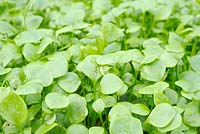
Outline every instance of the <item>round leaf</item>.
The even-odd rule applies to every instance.
[[[200,55],[197,55],[192,57],[191,56],[190,61],[189,59],[192,69],[195,70],[196,72],[200,72]]]
[[[124,35],[123,32],[123,30],[119,28],[115,25],[111,23],[107,23],[105,24],[104,24],[102,28],[102,32],[103,36],[106,41],[110,42],[114,41],[118,39]]]
[[[198,73],[191,71],[185,71],[187,72],[183,72],[180,76],[180,80],[175,82],[175,84],[182,88],[184,91],[188,92],[192,93],[190,92],[195,92],[200,90],[200,75]]]
[[[162,104],[158,104],[152,111],[148,117],[146,121],[147,122],[151,124],[156,127],[163,127],[167,126],[170,122],[175,117],[176,113],[176,112],[171,105],[170,105],[166,103],[160,103]]]
[[[53,81],[53,75],[50,70],[46,67],[45,68],[45,63],[44,63],[40,61],[36,61],[38,62],[34,62],[30,63],[23,68],[25,69],[23,69],[26,76],[28,80],[40,80],[42,82],[43,86],[49,86]]]
[[[80,124],[74,124],[70,126],[67,128],[66,134],[89,134],[89,133],[88,129],[84,126]]]
[[[126,134],[124,133],[131,134],[143,134],[143,131],[141,123],[139,119],[127,116],[123,116],[119,117],[115,117],[117,118],[112,121],[111,119],[110,127],[109,128],[110,134]]]
[[[190,126],[195,127],[199,127],[200,125],[200,118],[199,105],[200,107],[199,102],[191,102],[188,104],[187,105],[185,109],[184,116],[183,115],[184,122]]]
[[[99,68],[96,63],[96,56],[87,56],[85,59],[78,64],[77,69],[81,72],[82,72],[91,79],[94,80],[98,80],[100,78],[101,74]]]
[[[111,107],[115,105],[117,102],[116,98],[115,98],[112,96],[106,96],[102,98],[100,98],[104,101],[105,105],[105,108]]]
[[[64,75],[67,71],[68,69],[68,63],[66,59],[64,58],[66,57],[58,57],[56,58],[51,60],[46,63],[47,68],[49,68],[49,69],[52,73],[54,78],[57,78]]]
[[[165,74],[166,66],[164,62],[160,60],[157,60],[149,64],[143,66],[141,70],[141,76],[145,79],[150,81],[154,81],[156,82],[162,80]]]
[[[182,122],[182,118],[180,114],[180,112],[179,114],[178,111],[173,119],[166,127],[160,128],[159,129],[160,132],[166,132],[171,131],[178,128],[180,125],[181,127]]]
[[[142,104],[133,104],[129,102],[120,102],[117,104],[121,104],[127,107],[131,113],[133,113],[145,116],[149,114],[150,112],[150,110],[146,105]]]
[[[35,15],[30,15],[26,17],[26,26],[28,30],[30,30],[37,29],[41,23],[43,19],[41,16]]]
[[[131,113],[127,107],[119,103],[117,104],[113,107],[112,108],[110,111],[108,116],[109,120],[109,121],[113,120],[117,117],[122,116],[130,116],[131,117],[132,116]]]
[[[17,95],[14,91],[11,91],[8,87],[5,91],[4,89],[6,88],[0,88],[0,94],[4,94],[4,97],[0,99],[0,115],[6,120],[16,125],[17,126],[19,126],[26,120],[28,111],[25,103],[21,97]],[[2,91],[3,89],[3,93]]]
[[[161,103],[169,103],[170,102],[168,98],[167,99],[167,95],[166,97],[161,91],[155,91],[154,94],[154,104],[157,105]]]
[[[124,95],[127,91],[128,90],[128,86],[126,84],[122,84],[124,85],[117,91],[117,95],[120,96]]]
[[[39,81],[30,81],[26,83],[26,84],[18,86],[17,90],[16,91],[18,95],[23,95],[34,94],[41,93],[41,92],[43,88],[42,83]]]
[[[68,106],[69,105],[69,101],[67,97],[63,94],[55,92],[54,92],[47,94],[45,98],[45,101],[47,105],[50,109],[55,109],[64,108]]]
[[[105,107],[105,104],[103,100],[102,99],[98,99],[92,104],[92,108],[93,108],[95,112],[100,113],[98,114],[102,113]]]
[[[6,33],[9,34],[7,33],[14,32],[15,31],[14,27],[8,23],[3,21],[0,21],[0,33],[4,33],[2,34]]]
[[[156,82],[155,84],[149,85],[139,89],[138,92],[138,93],[143,94],[154,94],[155,91],[160,91],[161,92],[168,88],[169,86],[169,84],[165,82]]]
[[[101,88],[101,92],[104,94],[112,94],[118,91],[124,84],[122,80],[117,76],[114,74],[109,73],[105,75],[104,76],[102,79],[100,83]]]
[[[89,129],[89,134],[104,134],[104,128],[102,127],[95,126],[90,128]]]
[[[67,116],[70,122],[73,123],[79,123],[83,121],[86,117],[88,115],[88,111],[86,106],[86,102],[85,98],[84,98],[77,94],[72,94],[68,96],[69,100],[70,104],[69,102],[69,107],[67,112]]]
[[[71,93],[75,92],[78,88],[80,86],[81,82],[77,74],[73,72],[67,72],[64,77],[61,78],[58,82],[59,86],[66,91],[66,92]]]

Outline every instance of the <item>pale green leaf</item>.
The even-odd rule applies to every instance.
[[[37,134],[45,134],[46,133],[58,125],[59,124],[55,123],[49,125],[45,123],[43,124],[38,128],[40,129],[36,129],[38,130],[34,133]]]
[[[122,80],[116,75],[114,74],[109,73],[105,75],[104,76],[101,81],[100,84],[101,88],[101,92],[104,94],[112,94],[118,91],[124,84]]]
[[[164,82],[160,81],[162,82],[157,82],[151,85],[149,85],[139,89],[138,92],[138,93],[143,94],[154,94],[155,91],[161,91],[161,92],[168,88],[169,86],[170,85],[166,82]]]
[[[69,104],[69,99],[63,94],[55,92],[52,92],[48,94],[45,96],[45,101],[47,105],[50,109],[55,109],[66,108]]]
[[[41,16],[35,15],[28,15],[26,18],[26,26],[28,30],[32,30],[37,29],[40,25],[43,19]]]
[[[104,128],[102,127],[96,126],[92,126],[94,127],[89,128],[89,134],[104,134]]]
[[[98,114],[102,113],[105,107],[105,104],[103,100],[99,98],[100,99],[95,100],[93,104],[92,103],[92,108],[93,108],[95,112],[100,113]]]
[[[139,119],[132,117],[126,116],[122,116],[120,117],[116,117],[116,119],[112,120],[111,121],[109,129],[110,134],[126,134],[124,133],[131,134],[143,134],[143,133],[142,125]]]
[[[161,132],[166,132],[174,130],[181,126],[182,122],[182,118],[180,114],[180,113],[177,112],[175,116],[171,122],[166,126],[162,128],[157,129]]]
[[[75,92],[77,90],[81,83],[80,79],[76,73],[72,72],[67,72],[58,82],[59,86],[66,91],[66,92],[71,93]]]
[[[162,104],[158,104],[151,112],[146,121],[147,122],[151,124],[156,127],[164,127],[166,126],[172,121],[176,114],[176,112],[171,105],[170,105],[166,103],[160,103]]]
[[[143,66],[141,70],[141,74],[142,78],[143,78],[150,81],[155,81],[155,82],[159,81],[163,79],[165,74],[166,66],[164,62],[160,60],[157,60],[149,64]]]
[[[0,115],[6,120],[16,125],[16,126],[20,126],[27,118],[28,110],[27,112],[27,107],[25,103],[22,98],[15,93],[15,92],[8,88],[0,88],[0,94],[3,94],[3,98],[0,101]]]
[[[189,103],[188,103],[185,109],[184,115],[183,118],[185,123],[190,126],[195,127],[199,127],[200,125],[200,118],[199,105],[200,107],[199,102],[191,102]]]
[[[23,95],[34,94],[41,93],[43,88],[42,83],[39,81],[30,81],[28,82],[23,85],[18,86],[16,92],[18,95]]]
[[[72,94],[68,96],[69,101],[69,105],[67,113],[67,117],[71,123],[79,123],[83,121],[86,117],[88,115],[88,111],[86,106],[86,102],[85,98],[80,96],[81,95],[76,94]]]
[[[79,124],[73,124],[69,126],[66,131],[66,134],[89,134],[89,130],[83,125]]]

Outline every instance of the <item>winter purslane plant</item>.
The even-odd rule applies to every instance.
[[[200,134],[200,14],[200,0],[101,0],[0,0],[0,134],[118,134]]]

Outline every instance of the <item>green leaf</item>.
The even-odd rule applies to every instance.
[[[70,125],[67,129],[66,134],[89,134],[89,130],[83,125],[79,124],[74,124]]]
[[[156,127],[165,127],[172,121],[176,114],[176,112],[171,105],[170,105],[166,103],[160,103],[162,104],[158,104],[151,112],[146,121],[146,122],[151,124]]]
[[[185,71],[187,72],[183,72],[180,77],[180,80],[176,81],[175,84],[180,87],[185,91],[190,93],[195,92],[200,90],[200,75],[198,73],[191,71]]]
[[[113,53],[108,54],[100,56],[97,57],[97,64],[102,65],[110,64],[110,65],[119,63],[124,64],[122,63],[127,63],[131,61],[134,61],[140,63],[142,61],[143,57],[142,53],[138,50],[136,49],[132,49],[130,50],[124,51],[120,51]]]
[[[132,113],[144,116],[148,115],[150,112],[150,110],[146,105],[142,104],[133,104],[129,102],[120,102],[117,104],[121,104],[127,107],[131,113]]]
[[[160,60],[157,60],[149,64],[143,66],[141,70],[141,76],[145,79],[147,80],[156,82],[161,80],[163,79],[165,74],[166,66],[164,62]]]
[[[98,1],[100,0],[94,0],[92,4],[92,16],[95,18],[99,18],[103,15],[105,11],[107,11],[111,8],[111,4],[110,1],[104,0]]]
[[[24,72],[28,80],[38,80],[42,82],[43,86],[49,86],[53,81],[53,73],[52,75],[51,70],[48,69],[50,68],[45,67],[45,63],[40,61],[36,61],[38,62],[32,62],[26,65],[23,69]]]
[[[101,75],[98,65],[96,63],[96,56],[87,56],[84,60],[79,63],[77,67],[78,71],[82,72],[91,79],[96,81],[97,80],[101,77]]]
[[[170,102],[168,98],[167,99],[167,95],[166,97],[161,91],[155,91],[154,94],[154,104],[157,105],[163,103],[169,103]]]
[[[32,30],[37,29],[40,25],[43,19],[41,16],[35,15],[30,15],[26,17],[26,26],[28,30]]]
[[[20,46],[26,43],[38,43],[43,37],[47,36],[51,36],[52,34],[52,30],[46,29],[35,29],[37,30],[29,31],[24,31],[18,34],[15,38],[16,39],[14,39],[17,45]]]
[[[66,92],[71,93],[75,92],[77,90],[81,83],[80,79],[76,73],[72,72],[67,72],[58,82],[59,86],[66,91]]]
[[[9,83],[10,87],[15,89],[20,85],[21,85],[24,78],[25,77],[23,72],[21,68],[14,68],[7,74],[5,79],[8,81],[9,81]]]
[[[124,85],[118,90],[116,94],[119,96],[120,96],[124,95],[127,91],[128,90],[128,86],[126,84],[122,84]]]
[[[0,88],[0,94],[3,94],[3,98],[1,99],[0,100],[0,115],[6,120],[16,125],[16,126],[20,126],[27,118],[28,110],[27,112],[27,107],[22,98],[19,96],[13,91],[12,92],[10,88]]]
[[[33,3],[33,9],[38,10],[40,11],[41,9],[41,11],[48,7],[49,4],[47,0],[41,0],[43,1],[39,0],[34,0]]]
[[[132,6],[137,9],[141,9],[142,11],[143,12],[148,11],[154,9],[156,5],[156,1],[154,0],[150,1],[148,0],[138,0],[134,1],[134,2]]]
[[[50,125],[55,122],[56,118],[56,114],[54,113],[50,113],[45,116],[45,120],[48,125]]]
[[[60,56],[56,57],[47,62],[45,66],[52,72],[54,78],[57,78],[62,76],[65,75],[68,69],[68,64],[67,59],[63,56],[58,57]]]
[[[145,56],[142,62],[143,64],[147,64],[152,62],[154,61],[160,56],[164,53],[164,49],[158,45],[147,44],[147,41],[150,43],[151,40],[149,38],[149,42],[147,39],[146,42],[145,41],[143,45],[145,48],[144,52],[143,50]]]
[[[171,4],[167,5],[162,5],[158,6],[155,10],[155,14],[154,12],[155,16],[155,19],[158,20],[165,20],[170,17],[171,12],[172,14],[173,9],[173,5]]]
[[[103,100],[101,99],[97,99],[97,101],[96,99],[92,105],[92,109],[93,108],[95,112],[100,113],[98,114],[102,113],[105,107],[105,104]]]
[[[30,81],[28,82],[23,85],[18,86],[16,92],[18,95],[23,95],[34,94],[41,93],[43,89],[42,83],[39,81]]]
[[[48,94],[45,96],[45,101],[47,105],[50,109],[57,109],[64,108],[68,107],[69,103],[69,99],[63,94],[55,92],[52,92]]]
[[[171,53],[167,52],[165,52],[160,56],[160,60],[162,60],[165,64],[167,68],[173,67],[178,63],[178,59],[174,57]]]
[[[105,104],[105,108],[111,107],[115,105],[117,103],[116,99],[112,96],[105,96],[101,98],[104,102]]]
[[[2,51],[1,55],[2,57],[3,67],[6,67],[10,62],[14,60],[17,60],[22,57],[21,56],[20,50],[16,45],[11,43],[7,43],[6,45],[6,42],[3,46],[1,51]]]
[[[195,127],[199,127],[200,125],[200,117],[199,106],[199,102],[192,102],[188,103],[185,109],[184,116],[183,115],[184,123],[185,123],[190,126]]]
[[[168,41],[169,45],[166,45],[165,48],[167,51],[176,53],[180,53],[184,52],[184,49],[182,45],[184,42],[184,40],[179,36],[175,33],[171,32],[169,33],[169,37]]]
[[[104,134],[104,128],[102,127],[96,126],[92,126],[94,127],[89,128],[89,134]]]
[[[27,61],[32,62],[38,59],[39,57],[40,56],[35,53],[38,51],[38,46],[31,44],[25,44],[23,47],[22,52],[24,56]]]
[[[128,107],[122,104],[118,103],[114,106],[113,106],[109,112],[108,117],[109,121],[115,120],[117,118],[121,116],[132,117],[130,110],[127,108]]]
[[[174,90],[167,88],[169,89],[164,90],[164,94],[166,95],[170,102],[170,104],[176,104],[178,101],[178,93]]]
[[[139,119],[132,117],[126,116],[122,116],[120,117],[116,117],[116,119],[112,120],[111,121],[109,128],[109,130],[110,134],[126,134],[124,133],[133,134],[143,134],[143,131],[141,123]]]
[[[3,68],[2,66],[2,69],[0,65],[0,75],[4,75],[8,73],[13,69],[10,68]]]
[[[190,63],[193,70],[197,72],[200,72],[200,55],[195,55],[197,56],[192,56],[189,60]]]
[[[6,133],[11,134],[19,133],[19,131],[15,125],[9,122],[5,122],[3,125],[3,130],[2,134]]]
[[[180,114],[180,113],[177,112],[175,116],[171,122],[165,127],[157,129],[161,132],[166,132],[174,130],[181,126],[182,122],[182,118]]]
[[[65,6],[61,8],[61,11],[67,13],[61,17],[63,18],[59,18],[61,23],[61,25],[74,25],[78,23],[82,22],[85,16],[85,11],[84,4],[80,2],[78,3],[79,2],[75,3],[74,3],[70,5]]]
[[[2,21],[0,21],[0,34],[4,34],[7,33],[7,34],[15,32],[16,30],[13,26],[6,22]]]
[[[102,34],[105,40],[109,42],[115,41],[116,40],[123,36],[124,36],[123,30],[119,28],[115,25],[111,23],[105,23],[102,28]]]
[[[86,106],[86,102],[85,98],[80,96],[81,95],[76,94],[72,94],[68,96],[69,101],[69,105],[67,113],[67,117],[71,123],[79,123],[83,121],[86,117],[88,115],[88,111]]]
[[[139,89],[138,92],[138,93],[143,94],[154,94],[155,91],[160,91],[161,92],[168,88],[169,86],[169,84],[165,82],[160,81],[162,82],[157,82],[151,85],[149,85]]]
[[[52,39],[48,37],[44,37],[41,42],[38,48],[37,53],[37,54],[41,54],[53,41]]]
[[[31,121],[35,119],[36,114],[40,111],[41,107],[41,105],[39,104],[35,104],[37,105],[32,105],[28,110],[28,120]]]
[[[105,75],[104,76],[102,79],[100,83],[101,88],[101,92],[104,94],[112,94],[118,91],[124,84],[122,80],[116,75],[114,74],[109,73]]]
[[[58,125],[59,124],[55,123],[49,125],[45,123],[43,124],[41,124],[43,125],[38,128],[40,129],[36,129],[38,130],[34,133],[37,134],[45,134],[46,133]]]

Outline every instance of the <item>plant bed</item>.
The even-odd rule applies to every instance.
[[[86,0],[61,0],[57,1],[51,0],[0,0],[0,134],[115,134],[200,134],[200,128],[200,43],[200,4],[199,0]]]

